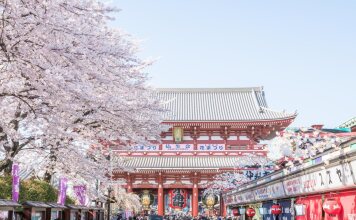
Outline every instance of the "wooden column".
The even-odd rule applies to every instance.
[[[220,216],[225,217],[226,217],[226,208],[223,197],[220,195]]]
[[[162,215],[163,217],[164,213],[164,195],[163,180],[162,173],[160,172],[157,179],[158,185],[158,191],[157,195],[158,199],[158,208],[157,206],[158,215]]]
[[[192,195],[192,215],[193,217],[197,217],[198,215],[198,206],[199,198],[198,200],[199,191],[196,183],[193,184]]]
[[[158,215],[159,215],[163,216],[164,214],[164,192],[163,188],[162,183],[159,183],[158,192]]]
[[[127,193],[132,193],[133,192],[132,185],[132,179],[133,179],[131,175],[129,174],[131,173],[127,173]]]

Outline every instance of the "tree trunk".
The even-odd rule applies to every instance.
[[[5,175],[11,175],[12,169],[12,167],[13,161],[12,161],[8,159],[3,159],[5,160],[1,160],[0,163],[0,172],[4,172]]]
[[[48,167],[44,175],[44,181],[47,181],[45,182],[50,183],[53,175],[54,174],[54,170],[56,165],[57,158],[56,153],[57,149],[53,149],[53,147],[50,151],[49,162]]]

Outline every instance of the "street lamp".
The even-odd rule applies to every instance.
[[[111,194],[113,191],[112,187],[113,183],[113,172],[112,155],[112,151],[110,147],[109,148],[109,156],[108,154],[109,165],[110,181],[108,189],[108,195],[105,195],[107,198],[108,209],[107,220],[110,220],[111,208],[111,203],[116,203],[117,201],[115,197],[116,196],[111,196]]]
[[[116,196],[112,196],[111,198],[111,193],[113,190],[111,187],[111,185],[108,189],[108,195],[105,195],[107,198],[108,209],[107,220],[110,220],[111,208],[111,203],[116,203],[117,201],[115,197]]]

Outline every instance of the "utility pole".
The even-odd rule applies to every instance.
[[[108,190],[108,196],[107,200],[108,206],[108,211],[107,220],[110,220],[111,208],[111,203],[114,203],[116,199],[114,196],[112,198],[111,193],[113,191],[112,187],[113,183],[113,172],[112,155],[112,151],[110,147],[109,148],[109,153],[108,157],[109,161],[109,168],[110,180]]]
[[[108,205],[108,209],[107,220],[110,220],[111,208],[112,199],[111,195],[112,189],[110,186],[108,189],[108,197],[107,201]]]

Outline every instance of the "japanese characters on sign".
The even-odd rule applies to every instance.
[[[225,149],[225,144],[198,144],[197,149],[203,151],[224,151]]]
[[[18,202],[19,198],[20,181],[19,172],[19,165],[15,163],[12,166],[12,200],[16,202]]]
[[[243,173],[245,176],[251,180],[255,180],[263,176],[267,175],[273,171],[271,170],[244,170]]]
[[[194,150],[194,145],[192,144],[163,144],[162,146],[162,150],[171,151],[190,151]],[[159,149],[159,145],[150,145],[146,146],[142,145],[132,146],[132,150],[137,151],[158,151]]]
[[[182,127],[174,127],[173,129],[173,133],[174,141],[175,143],[179,143],[183,141],[183,139],[184,131]]]
[[[348,164],[344,164],[340,165],[334,166],[333,167],[319,171],[304,175],[298,177],[283,181],[284,186],[287,196],[293,195],[297,195],[305,193],[318,192],[331,189],[336,189],[355,185],[352,178],[352,173],[350,169]]]
[[[273,192],[272,192],[270,187],[263,187],[259,188],[255,190],[254,191],[254,195],[256,200],[262,200],[271,199],[273,194]]]
[[[192,144],[163,144],[162,150],[163,148],[163,150],[172,151],[189,151],[194,150],[194,145]]]
[[[158,151],[159,149],[159,145],[151,145],[147,146],[141,145],[135,145],[137,146],[133,146],[132,149],[132,150],[137,151]]]

